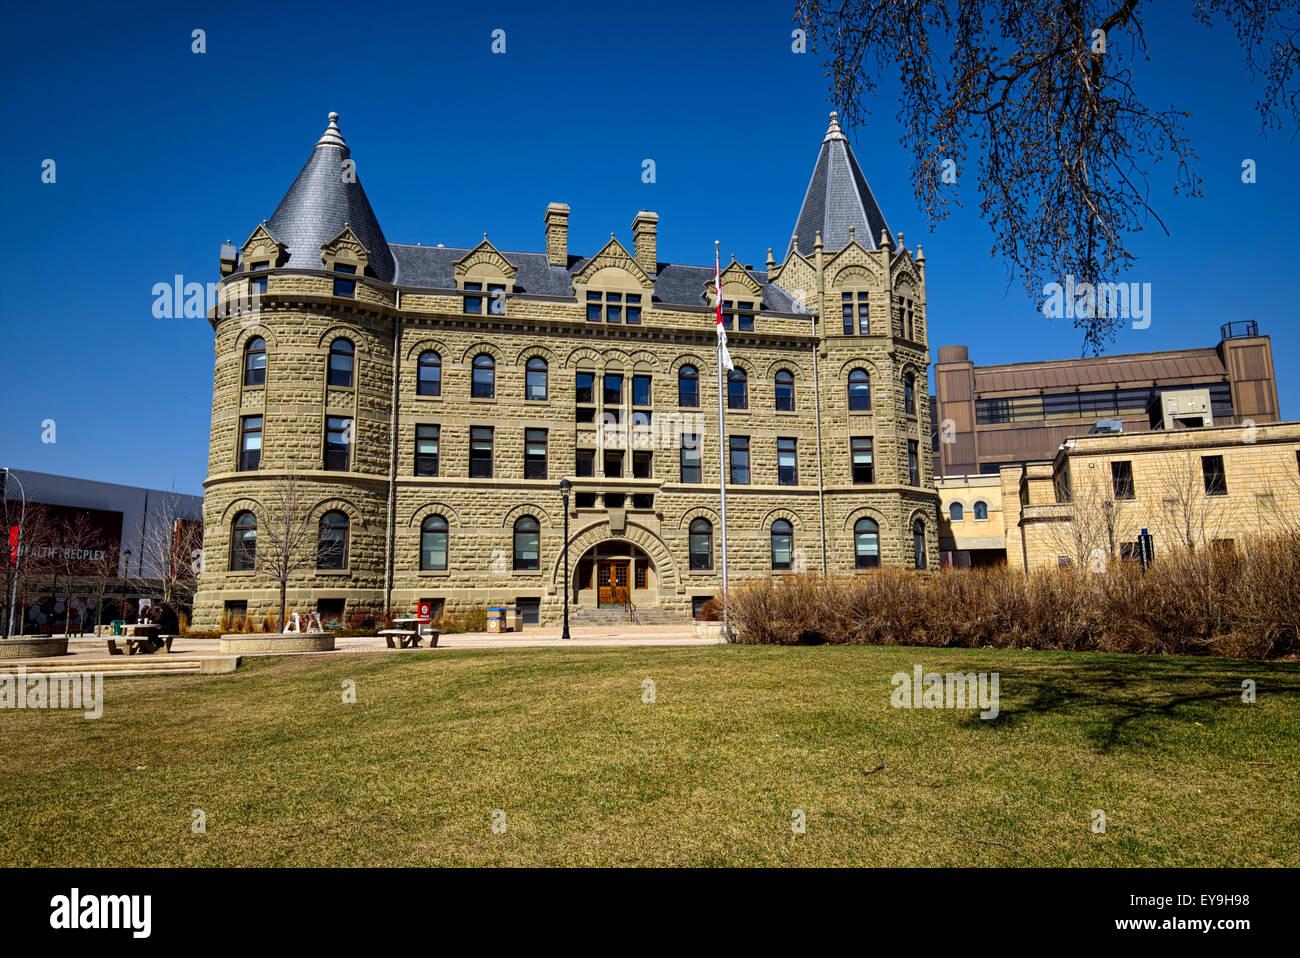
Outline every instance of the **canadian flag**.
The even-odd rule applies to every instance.
[[[723,320],[723,303],[720,279],[720,268],[719,251],[715,245],[715,290],[716,312],[716,324],[721,365],[728,370],[734,370],[734,365],[729,355],[727,347],[727,338]]]

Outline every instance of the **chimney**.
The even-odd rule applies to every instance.
[[[549,263],[556,266],[568,267],[568,220],[570,208],[567,204],[557,203],[550,203],[547,208],[545,217],[546,233],[546,250]]]
[[[238,251],[233,245],[229,238],[221,248],[220,253],[220,275],[223,277],[230,275],[235,271],[238,259]]]
[[[638,212],[632,223],[634,252],[634,257],[643,270],[651,274],[657,273],[657,223],[659,218],[657,213],[642,210]]]

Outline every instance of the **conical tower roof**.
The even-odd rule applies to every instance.
[[[832,112],[828,129],[823,141],[794,229],[799,251],[805,256],[811,253],[819,229],[826,251],[838,251],[849,244],[849,227],[855,227],[855,242],[869,250],[880,246],[882,232],[887,233],[892,245],[895,240],[839,125],[837,112]]]
[[[310,157],[285,195],[267,225],[273,236],[288,248],[289,254],[286,266],[308,269],[322,268],[321,246],[336,237],[347,224],[367,249],[369,269],[377,278],[391,282],[395,273],[393,256],[353,166],[345,164],[351,153],[337,125],[338,113],[329,113],[329,126],[316,144]]]

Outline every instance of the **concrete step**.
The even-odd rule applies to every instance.
[[[39,674],[99,673],[107,677],[151,676],[197,674],[218,674],[234,671],[240,661],[238,656],[210,656],[142,655],[129,657],[117,656],[111,658],[76,656],[20,660],[0,664],[0,671],[13,672],[20,665],[24,667],[28,675]]]

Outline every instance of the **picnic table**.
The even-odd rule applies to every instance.
[[[125,654],[132,655],[137,653],[150,654],[160,650],[170,653],[174,635],[160,635],[160,628],[157,624],[138,623],[123,625],[121,636],[107,638],[107,647],[111,655]],[[119,639],[125,648],[119,649],[117,643]]]
[[[420,648],[422,639],[428,637],[430,642],[430,648],[437,646],[438,637],[442,634],[441,630],[430,629],[424,632],[417,629],[396,628],[392,629],[380,630],[378,634],[385,637],[388,648]]]

